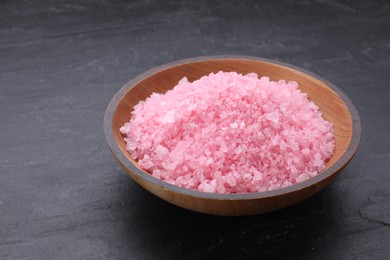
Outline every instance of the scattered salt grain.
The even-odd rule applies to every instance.
[[[308,99],[307,95],[299,90],[297,82],[272,81],[267,77],[259,77],[254,72],[244,75],[233,72],[218,72],[203,77],[193,82],[183,78],[176,87],[164,94],[154,94],[134,107],[130,121],[120,128],[120,132],[125,135],[126,148],[141,167],[156,178],[181,187],[207,192],[226,193],[242,193],[266,191],[286,187],[306,180],[319,174],[333,153],[334,146],[333,125],[322,118],[322,114],[314,103]]]

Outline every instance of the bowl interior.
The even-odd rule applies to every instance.
[[[261,60],[254,60],[242,58],[225,58],[223,59],[217,59],[196,61],[177,65],[146,73],[146,77],[140,77],[136,80],[129,83],[133,85],[124,95],[120,100],[113,117],[112,128],[115,141],[121,151],[126,157],[131,162],[141,169],[126,150],[124,141],[119,129],[124,123],[129,121],[133,108],[140,100],[144,100],[154,92],[163,93],[171,89],[177,84],[179,80],[185,76],[191,81],[195,80],[212,72],[225,71],[234,71],[244,74],[254,72],[261,76],[268,76],[273,80],[278,80],[283,79],[287,81],[296,81],[302,91],[308,94],[310,100],[316,103],[322,112],[325,119],[333,123],[334,127],[335,145],[334,153],[330,160],[327,162],[325,170],[335,163],[345,152],[351,141],[353,129],[353,122],[348,108],[340,96],[330,87],[324,82],[314,77],[293,68],[270,62]]]

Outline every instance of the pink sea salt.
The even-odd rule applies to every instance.
[[[286,187],[306,180],[317,175],[321,171],[332,154],[335,145],[332,124],[324,119],[317,105],[308,99],[308,95],[299,90],[297,82],[272,81],[267,77],[259,77],[254,73],[244,75],[233,72],[217,72],[190,83],[185,77],[171,90],[163,94],[154,93],[144,101],[139,102],[134,108],[130,121],[120,128],[121,133],[125,135],[126,148],[142,168],[158,179],[182,187],[206,192],[227,193],[242,193],[266,191]]]

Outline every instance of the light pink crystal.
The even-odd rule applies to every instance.
[[[258,78],[257,74],[242,75],[235,72],[218,72],[203,77],[193,82],[183,78],[176,87],[164,94],[154,94],[134,107],[130,121],[120,128],[121,133],[125,135],[126,148],[144,170],[159,179],[178,186],[205,192],[228,193],[243,193],[264,191],[282,188],[304,181],[318,174],[325,166],[326,161],[331,157],[334,147],[333,125],[323,119],[318,107],[308,99],[307,94],[300,92],[297,82],[272,81],[267,77]]]

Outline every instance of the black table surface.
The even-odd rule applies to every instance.
[[[55,1],[0,1],[0,259],[204,259],[212,258],[249,259],[253,258],[330,259],[390,259],[390,85],[390,3],[386,1],[181,1]],[[130,79],[152,67],[183,58],[223,54],[248,55],[287,62],[318,74],[332,82],[348,95],[357,107],[362,121],[362,135],[360,147],[351,163],[331,185],[311,198],[297,205],[272,213],[248,217],[220,217],[191,212],[163,201],[138,186],[123,170],[110,153],[103,134],[103,115],[110,99]]]

